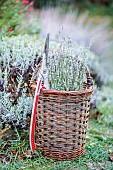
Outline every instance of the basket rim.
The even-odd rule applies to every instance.
[[[44,89],[42,88],[40,92],[42,94],[48,94],[61,95],[74,95],[72,96],[81,95],[88,94],[93,92],[94,91],[94,87],[92,85],[90,88],[82,90],[76,91],[66,91],[54,90],[50,90]]]

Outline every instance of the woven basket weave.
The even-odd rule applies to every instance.
[[[84,90],[72,92],[72,91],[68,92],[64,91],[50,90],[42,89],[40,94],[38,106],[38,112],[37,117],[36,130],[37,144],[38,148],[44,156],[50,157],[56,161],[60,160],[73,159],[79,157],[84,154],[86,131],[88,121],[89,111],[89,104],[93,90],[93,81],[91,77],[89,72],[87,71],[86,76],[87,74],[87,82],[83,84],[84,88]]]

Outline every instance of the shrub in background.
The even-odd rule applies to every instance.
[[[22,18],[22,13],[24,9],[22,8],[22,4],[20,0],[14,1],[16,0],[9,0],[11,1],[6,1],[2,4],[1,9],[0,20],[1,18],[0,22],[0,26],[1,30],[0,30],[2,35],[4,34],[8,35],[12,35],[12,34],[16,35],[18,33],[15,31],[15,27],[19,24],[20,24],[20,22]]]
[[[6,35],[10,36],[19,34],[20,33],[18,29],[15,28],[22,22],[23,17],[29,17],[30,13],[34,10],[34,3],[33,1],[25,0],[6,0],[5,2],[1,2],[0,5],[1,9],[0,14],[0,31],[1,31],[0,35]],[[31,30],[37,25],[35,24],[36,25],[32,27]],[[32,33],[34,33],[33,30]]]

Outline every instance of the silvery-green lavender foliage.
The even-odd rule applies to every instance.
[[[28,81],[30,77],[26,78],[30,71],[31,77],[33,72],[33,71],[36,66],[38,58],[43,55],[44,49],[44,40],[39,40],[35,37],[31,37],[27,35],[22,36],[20,35],[18,36],[9,38],[5,37],[0,40],[0,79],[0,87],[1,91],[0,95],[1,99],[0,106],[1,107],[0,118],[3,122],[11,123],[17,125],[18,125],[26,121],[27,115],[31,113],[33,101],[33,98],[29,96],[29,93],[24,92],[28,90]],[[93,56],[87,49],[79,47],[78,45],[72,45],[70,39],[64,39],[58,43],[50,42],[49,57],[49,78],[51,89],[64,90],[77,90],[82,89],[82,83],[85,79],[85,68],[87,64],[87,56]],[[12,89],[10,91],[10,84]],[[11,83],[9,80],[11,77]],[[9,92],[8,90],[9,87]]]
[[[56,47],[50,50],[49,57],[49,77],[50,85],[51,89],[62,90],[68,91],[72,91],[79,90],[83,88],[83,82],[86,81],[86,76],[87,58],[87,49],[82,48],[77,51],[74,45],[72,45],[70,39],[63,38],[57,45]]]
[[[1,118],[2,122],[16,124],[14,125],[18,125],[22,124],[26,122],[27,115],[31,113],[33,101],[33,98],[28,96],[25,92],[24,94],[25,89],[27,86],[25,82],[26,77],[26,69],[29,73],[29,66],[31,66],[32,71],[35,66],[36,62],[35,60],[38,58],[38,55],[41,55],[43,50],[42,49],[42,43],[41,41],[37,41],[35,38],[31,38],[27,36],[17,36],[19,37],[3,38],[0,41],[0,91],[1,89],[0,98],[0,110],[1,108],[0,116],[0,120]],[[8,92],[7,88],[9,88],[10,84],[9,79],[12,75],[14,77],[13,78],[11,82],[11,86],[12,90]],[[21,90],[21,94],[20,91],[22,82],[24,82],[23,85],[25,87]],[[16,80],[16,84],[15,82],[14,80]],[[16,103],[15,101],[16,98]]]
[[[31,114],[32,109],[32,105],[33,101],[32,97],[28,97],[24,92],[21,97],[20,96],[18,100],[18,104],[15,104],[17,105],[12,104],[11,98],[10,100],[11,94],[9,93],[3,93],[5,94],[1,94],[2,98],[0,102],[1,102],[0,107],[1,112],[0,116],[0,120],[1,119],[3,123],[9,123],[13,125],[22,125],[24,127],[26,125],[27,115],[30,114]]]

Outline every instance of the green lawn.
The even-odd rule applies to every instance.
[[[13,140],[9,142],[7,141],[3,141],[2,145],[1,154],[5,154],[9,157],[10,161],[4,160],[4,164],[2,160],[2,162],[0,166],[2,167],[2,170],[16,170],[14,169],[23,170],[73,170],[101,170],[113,170],[113,162],[111,162],[109,158],[109,154],[113,152],[113,125],[109,124],[111,125],[105,126],[107,125],[101,122],[102,121],[94,120],[93,118],[89,120],[89,124],[87,132],[86,143],[86,147],[84,156],[73,161],[64,161],[54,162],[53,160],[42,157],[40,153],[35,151],[34,158],[30,158],[22,159],[17,158],[20,153],[21,156],[21,153],[25,152],[25,150],[29,149],[28,141],[27,140],[28,138],[24,140],[20,140],[19,138],[19,134],[17,132],[18,136],[17,140]],[[6,146],[7,150],[3,152],[3,150]],[[14,155],[12,154],[15,153]]]

